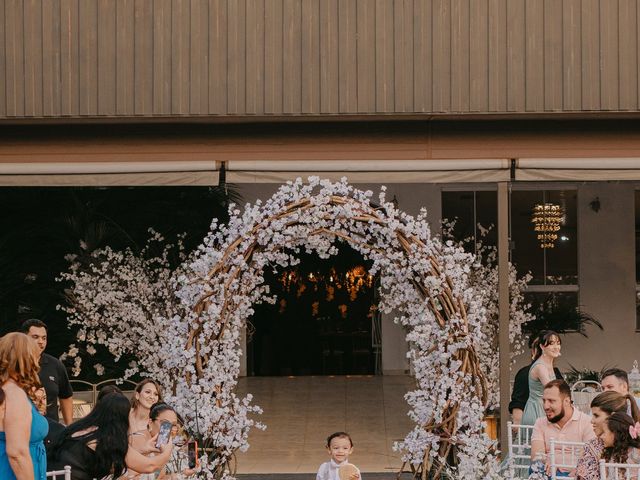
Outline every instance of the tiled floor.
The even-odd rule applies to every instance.
[[[238,474],[273,473],[315,473],[320,464],[328,459],[324,444],[329,433],[342,430],[351,433],[355,446],[350,461],[359,467],[362,472],[397,472],[401,465],[398,454],[392,450],[393,443],[406,435],[413,426],[406,414],[408,407],[403,397],[413,383],[409,376],[337,376],[333,377],[249,377],[240,379],[239,393],[248,392],[254,394],[254,402],[265,410],[260,420],[268,426],[266,431],[253,430],[249,439],[251,447],[246,453],[240,453],[238,457]]]

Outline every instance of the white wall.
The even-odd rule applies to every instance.
[[[629,371],[635,358],[640,360],[639,334],[635,332],[636,314],[635,289],[635,210],[634,188],[633,184],[609,183],[603,182],[583,185],[578,188],[578,237],[579,301],[583,310],[598,319],[604,325],[604,331],[590,327],[587,339],[577,334],[564,335],[562,369],[571,365],[599,370],[604,366],[617,366]],[[602,208],[595,213],[588,204],[598,196]]]
[[[387,186],[388,198],[392,199],[395,194],[398,201],[398,207],[410,214],[416,215],[423,206],[427,209],[429,221],[432,227],[432,232],[440,233],[441,213],[441,191],[439,185],[419,184],[396,184]],[[384,375],[403,374],[408,370],[408,361],[406,355],[408,349],[405,339],[405,330],[393,321],[394,313],[382,315],[382,367]],[[376,187],[368,187],[375,192]]]

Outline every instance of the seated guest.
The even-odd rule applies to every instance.
[[[627,463],[640,464],[640,423],[636,423],[630,416],[625,413],[615,412],[607,418],[606,422],[603,423],[603,431],[600,437],[602,439],[604,446],[602,457],[606,462],[615,463]],[[638,478],[638,470],[633,471],[631,476],[625,475],[625,472],[620,472],[623,478]],[[607,478],[620,478],[612,472],[608,472]]]
[[[111,393],[104,396],[87,416],[66,427],[51,447],[49,454],[49,469],[60,470],[66,465],[71,466],[71,480],[84,480],[101,479],[111,474],[115,479],[124,474],[127,468],[143,473],[152,473],[166,464],[171,455],[173,445],[169,443],[158,448],[155,447],[155,437],[141,447],[139,451],[128,446],[128,435],[130,402],[123,394]],[[145,456],[152,452],[157,455],[153,457]]]
[[[603,433],[603,425],[612,414],[617,412],[625,413],[630,407],[634,421],[640,421],[640,410],[636,404],[634,399],[630,394],[622,395],[613,391],[607,391],[596,396],[591,403],[591,422],[595,434],[597,438],[591,440],[586,443],[582,455],[578,461],[575,476],[577,480],[600,480],[599,464],[604,448],[604,443],[600,437]]]
[[[540,418],[535,422],[531,440],[531,458],[535,461],[531,469],[535,471],[543,462],[546,475],[550,475],[550,462],[548,458],[552,438],[558,441],[587,442],[595,437],[590,417],[574,407],[571,402],[571,391],[567,383],[562,380],[553,380],[544,385],[543,400],[543,408],[546,416]],[[559,471],[557,476],[568,476],[570,471]]]
[[[120,388],[115,385],[105,385],[99,391],[96,399],[96,403],[100,402],[105,396],[111,393],[114,393],[123,394],[122,390]]]
[[[529,394],[529,384],[528,379],[529,371],[535,358],[537,349],[536,341],[538,334],[531,336],[529,340],[528,345],[531,351],[531,363],[521,368],[515,375],[511,400],[508,407],[509,412],[512,416],[512,421],[515,426],[521,423],[522,416]],[[556,379],[563,379],[559,369],[554,367],[554,371]]]
[[[601,376],[601,384],[604,391],[614,391],[622,395],[626,395],[629,394],[629,381],[627,372],[621,369],[616,368],[612,368],[603,372]],[[634,397],[638,406],[640,406],[640,399]],[[626,413],[631,414],[630,408]]]

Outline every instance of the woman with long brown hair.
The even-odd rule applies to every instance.
[[[623,395],[613,391],[607,391],[596,396],[591,403],[591,409],[592,413],[591,422],[596,438],[586,443],[581,458],[578,460],[576,472],[576,480],[599,480],[599,461],[602,457],[605,446],[601,437],[604,431],[604,426],[611,415],[615,413],[623,413],[630,411],[632,417],[635,422],[640,421],[640,411],[634,397],[629,394]]]
[[[36,402],[42,402],[42,397],[38,395],[42,388],[38,377],[40,353],[34,340],[22,333],[15,332],[6,335],[0,339],[0,383],[5,396],[4,414],[0,421],[0,478],[4,480],[46,480],[46,454],[43,440],[48,432],[48,421],[37,411]]]
[[[545,385],[550,381],[556,379],[554,368],[554,362],[560,356],[561,346],[561,340],[557,333],[549,330],[541,332],[534,343],[536,353],[528,375],[529,397],[525,405],[521,421],[521,425],[534,425],[538,418],[545,416],[542,399]]]
[[[129,435],[136,435],[146,432],[149,421],[149,415],[151,407],[158,402],[162,400],[162,388],[158,382],[150,378],[146,378],[137,384],[134,391],[134,395],[131,400],[131,408],[129,416]]]

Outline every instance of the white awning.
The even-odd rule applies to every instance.
[[[515,179],[519,181],[623,181],[640,180],[640,158],[521,158],[516,160]]]
[[[140,162],[44,162],[0,163],[0,186],[160,186],[213,186],[219,183],[219,164],[214,161],[166,161],[160,162],[142,161]]]
[[[296,161],[286,160],[252,161],[242,160],[226,162],[226,180],[230,183],[280,183],[300,177],[305,178],[312,175],[317,175],[334,181],[346,176],[351,183],[447,183],[470,182],[490,182],[509,181],[510,159],[448,159],[444,160],[321,160]]]

